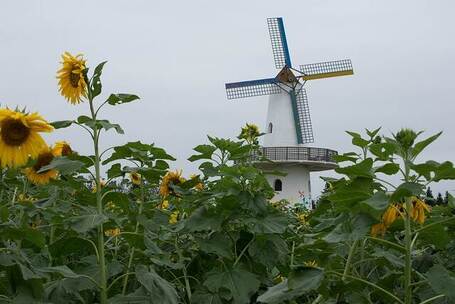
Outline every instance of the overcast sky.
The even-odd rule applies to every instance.
[[[103,76],[104,96],[112,92],[133,92],[142,98],[140,102],[111,108],[102,115],[122,125],[127,133],[121,136],[109,132],[103,139],[104,146],[138,140],[163,147],[179,159],[171,166],[184,169],[185,176],[194,172],[195,167],[186,161],[195,146],[205,142],[207,134],[222,137],[235,137],[246,122],[252,122],[264,127],[267,107],[267,97],[227,101],[223,83],[276,76],[277,71],[274,67],[266,21],[267,17],[283,16],[293,65],[348,58],[352,60],[355,74],[351,76],[313,81],[306,84],[315,136],[314,146],[334,149],[340,152],[351,151],[350,140],[343,130],[359,130],[382,126],[386,136],[404,126],[424,130],[427,136],[443,129],[444,135],[423,154],[422,160],[455,161],[454,97],[455,39],[455,2],[451,0],[426,1],[362,0],[242,1],[238,0],[220,1],[106,1],[16,0],[0,2],[0,104],[12,107],[18,105],[42,113],[49,121],[75,118],[88,112],[87,104],[72,107],[59,96],[55,75],[62,52],[84,53],[91,67],[104,60],[108,60]],[[88,138],[75,127],[46,136],[49,142],[65,139],[83,153],[90,153]],[[316,173],[312,176],[314,195],[323,187]],[[455,183],[448,182],[433,188],[438,191],[455,189]]]

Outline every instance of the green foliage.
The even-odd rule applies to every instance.
[[[303,210],[285,201],[273,202],[274,192],[267,181],[266,174],[281,174],[276,172],[263,172],[255,166],[250,155],[259,153],[258,137],[262,135],[254,125],[246,125],[238,141],[208,136],[208,142],[197,146],[188,160],[199,163],[200,173],[189,178],[168,170],[174,158],[163,149],[140,141],[130,142],[100,151],[101,135],[112,129],[123,135],[121,126],[99,117],[105,104],[114,106],[138,100],[138,96],[130,94],[112,94],[96,108],[96,97],[101,95],[103,62],[96,67],[88,82],[87,101],[90,113],[71,120],[56,121],[52,125],[58,129],[75,126],[89,133],[93,143],[93,155],[72,154],[56,158],[38,171],[57,170],[60,177],[45,185],[32,185],[19,169],[2,169],[0,174],[0,303],[194,303],[200,304],[299,303],[452,303],[455,299],[455,233],[454,200],[451,194],[438,195],[437,201],[446,201],[429,209],[423,202],[433,197],[428,184],[455,178],[455,169],[451,162],[416,162],[426,147],[439,137],[441,132],[418,142],[419,133],[405,128],[390,138],[379,136],[380,128],[366,131],[366,135],[347,131],[357,151],[336,155],[338,179],[325,178],[326,186],[315,211]],[[402,180],[397,186],[388,181],[392,175]],[[384,231],[372,229],[383,223]]]

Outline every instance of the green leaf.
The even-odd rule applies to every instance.
[[[404,198],[414,196],[418,196],[422,193],[423,189],[423,187],[421,184],[409,182],[405,182],[405,183],[400,184],[393,193],[390,198],[390,202],[399,202]]]
[[[427,275],[427,279],[432,289],[438,294],[442,294],[452,301],[455,301],[455,279],[454,275],[441,265],[437,264],[432,267],[426,274]]]
[[[377,191],[373,196],[368,199],[364,201],[360,202],[360,206],[361,210],[377,219],[379,219],[383,213],[384,213],[387,208],[389,204],[389,198],[386,194],[385,192]]]
[[[118,163],[117,163],[113,165],[107,170],[107,174],[109,179],[117,177],[124,175],[123,174],[121,167],[122,166]]]
[[[290,290],[298,290],[302,292],[305,292],[317,289],[320,285],[324,277],[324,271],[318,268],[307,267],[303,267],[290,273],[288,281],[288,286]]]
[[[77,160],[73,160],[69,159],[65,156],[61,157],[57,157],[52,160],[50,164],[41,168],[38,172],[39,173],[44,172],[48,170],[54,169],[59,171],[60,174],[64,175],[68,175],[77,172],[82,168],[85,166],[83,162]]]
[[[392,143],[388,142],[384,143],[380,143],[372,144],[369,147],[369,151],[379,159],[379,160],[386,161],[391,157],[396,150],[396,146]]]
[[[75,216],[71,217],[64,221],[73,229],[73,230],[80,233],[84,233],[99,226],[100,224],[105,222],[107,221],[107,217],[103,215],[99,214],[89,214],[87,215]]]
[[[92,94],[92,98],[94,98],[100,94],[102,89],[102,84],[100,78],[102,74],[102,71],[104,66],[107,61],[104,61],[97,65],[94,71],[92,79],[90,83],[89,89],[91,90]]]
[[[157,303],[166,304],[179,304],[179,298],[174,286],[160,276],[152,269],[148,270],[146,266],[142,265],[138,265],[136,268],[136,277],[139,282],[144,286],[153,298],[153,302]]]
[[[137,95],[129,94],[124,94],[120,93],[118,94],[111,94],[107,100],[107,102],[111,105],[115,105],[132,102],[133,101],[139,99],[140,99]]]
[[[115,129],[118,134],[124,134],[124,131],[119,124],[115,124],[111,123],[107,120],[97,120],[97,124],[103,128],[107,131],[113,128],[114,129]]]
[[[375,221],[373,218],[365,214],[360,213],[355,216],[348,221],[340,223],[328,234],[323,238],[326,242],[331,243],[336,243],[344,241],[352,241],[361,239],[370,232],[371,226]]]
[[[277,285],[271,287],[257,299],[259,303],[276,304],[280,304],[298,297],[308,292],[318,289],[324,277],[324,273],[322,269],[305,267],[293,271],[290,273],[288,281],[284,281]]]
[[[2,229],[1,237],[4,239],[25,240],[28,241],[32,243],[40,248],[44,247],[45,243],[45,237],[43,233],[42,233],[38,230],[36,230],[31,228],[26,227],[22,228],[7,228],[3,230]]]
[[[254,233],[267,234],[280,234],[285,232],[289,223],[289,219],[281,214],[270,214],[264,217],[249,218],[245,220],[245,224],[246,224],[250,227],[250,231]]]
[[[197,160],[204,159],[211,159],[213,152],[216,151],[217,148],[213,146],[209,145],[198,145],[200,146],[196,146],[193,150],[200,153],[199,155],[193,155],[187,159],[190,161],[193,162]]]
[[[261,303],[272,304],[281,304],[298,297],[302,294],[299,290],[289,290],[287,280],[285,280],[278,284],[268,288],[267,291],[258,297],[257,301]]]
[[[442,133],[443,132],[440,132],[432,136],[415,144],[411,151],[413,159],[419,155],[423,149],[424,149],[430,144],[438,138]]]
[[[223,233],[215,232],[217,233],[212,234],[209,239],[198,239],[199,246],[201,251],[208,253],[213,253],[219,256],[231,259],[233,258],[231,249],[232,243],[228,236]]]
[[[59,129],[68,127],[72,125],[73,121],[71,120],[66,120],[62,121],[57,121],[51,122],[51,124],[55,129]]]
[[[351,152],[339,155],[337,155],[333,156],[334,160],[338,163],[344,162],[345,161],[349,161],[355,163],[358,159],[359,158],[357,154],[352,152]]]
[[[351,177],[359,176],[362,177],[371,177],[372,175],[372,170],[373,160],[370,158],[368,158],[359,163],[354,165],[341,168],[336,168],[335,171],[340,174],[344,174]]]
[[[367,129],[366,130],[367,135],[371,138],[373,139],[377,135],[381,128],[382,127],[380,127],[376,129],[372,131],[371,131]]]
[[[258,290],[260,283],[254,274],[238,268],[230,269],[223,272],[212,271],[207,274],[207,278],[203,284],[212,292],[219,292],[220,289],[226,289],[230,291],[229,299],[232,299],[232,304],[249,304],[251,296]]]
[[[447,246],[447,245],[450,241],[450,237],[446,229],[445,225],[439,224],[430,227],[422,230],[419,234],[419,237],[427,243],[432,244],[437,248],[435,249],[444,250]],[[427,223],[431,225],[431,222]]]
[[[223,220],[222,216],[216,213],[214,209],[210,208],[209,210],[206,206],[202,206],[194,211],[187,220],[185,224],[186,229],[192,232],[196,231],[211,230],[219,230],[221,226]]]
[[[396,174],[399,170],[400,168],[399,164],[391,163],[386,163],[388,164],[384,164],[384,165],[377,168],[375,170],[376,173],[383,173],[387,175],[392,175]]]

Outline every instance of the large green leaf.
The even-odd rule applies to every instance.
[[[361,239],[370,232],[371,226],[375,221],[373,218],[365,214],[360,213],[351,218],[349,222],[344,222],[340,223],[328,234],[323,238],[326,242],[331,243],[336,243],[344,241],[352,241]]]
[[[262,303],[273,304],[280,304],[286,301],[294,299],[308,292],[318,289],[324,277],[324,273],[322,269],[305,267],[293,271],[290,273],[288,281],[284,281],[277,285],[271,287],[264,293],[258,297],[258,301]]]
[[[351,177],[359,176],[360,177],[371,177],[372,175],[372,170],[373,160],[370,158],[368,158],[357,164],[350,166],[339,168],[334,169],[337,173],[344,174]]]
[[[68,127],[72,125],[73,121],[71,120],[66,120],[62,121],[57,121],[51,122],[51,124],[55,129],[59,129]]]
[[[389,198],[386,194],[385,192],[379,191],[378,190],[373,196],[368,199],[364,201],[360,202],[360,206],[361,210],[369,214],[377,219],[381,218],[380,217],[384,212],[387,208],[389,204]]]
[[[102,84],[100,78],[102,74],[102,71],[104,66],[107,61],[103,61],[105,62],[102,62],[95,67],[92,79],[90,83],[89,88],[91,90],[92,98],[94,98],[100,94],[102,89]]]
[[[41,248],[44,247],[45,243],[45,235],[41,232],[38,230],[26,227],[20,228],[16,228],[10,227],[12,228],[7,228],[3,230],[2,229],[1,238],[6,239],[20,240],[24,240],[28,241]]]
[[[39,173],[44,172],[48,170],[54,169],[59,171],[62,175],[68,175],[78,171],[82,168],[84,167],[84,163],[80,161],[68,159],[68,158],[64,156],[62,157],[57,157],[52,160],[50,164],[41,168],[38,172]]]
[[[84,233],[99,226],[103,222],[107,221],[107,217],[103,215],[99,214],[88,214],[86,215],[74,216],[67,219],[65,221],[71,228],[77,232],[82,233]]]
[[[415,144],[413,148],[412,149],[412,157],[414,158],[418,156],[421,152],[424,149],[430,144],[438,138],[442,133],[443,132],[440,132]]]
[[[120,94],[112,94],[108,97],[107,102],[111,105],[116,105],[131,102],[140,98],[137,95],[129,94],[118,93]]]
[[[139,282],[150,294],[153,298],[154,302],[164,304],[179,304],[179,298],[177,293],[173,285],[167,281],[157,274],[154,270],[150,269],[143,265],[137,265],[136,268],[136,277]]]
[[[398,164],[392,163],[387,163],[377,168],[375,168],[375,172],[378,173],[383,173],[387,175],[391,175],[395,174],[399,171],[400,167]]]
[[[258,290],[260,283],[254,274],[242,269],[234,268],[235,269],[230,269],[223,272],[212,271],[208,274],[204,284],[211,292],[220,292],[220,289],[227,289],[230,293],[229,298],[233,298],[231,303],[236,304],[249,304],[252,295]]]
[[[442,294],[452,301],[455,301],[455,277],[453,273],[449,272],[446,268],[441,265],[437,264],[432,267],[426,274],[428,282],[434,291],[438,294]]]
[[[398,186],[391,196],[390,199],[391,202],[399,202],[404,198],[414,196],[418,196],[422,193],[423,189],[422,185],[418,183],[408,182],[404,182]]]

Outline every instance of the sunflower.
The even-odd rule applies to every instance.
[[[318,263],[314,260],[310,260],[312,261],[305,261],[303,264],[305,265],[303,266],[315,268],[318,267]]]
[[[204,189],[204,185],[200,180],[200,179],[199,175],[192,174],[191,176],[190,174],[190,179],[197,181],[199,181],[194,187],[196,190],[201,191]]]
[[[175,193],[173,189],[172,190],[172,186],[181,184],[186,180],[181,176],[182,172],[181,170],[179,171],[177,170],[173,172],[169,171],[163,178],[159,189],[159,193],[164,197],[165,197],[171,194],[171,195],[175,195]]]
[[[139,173],[135,172],[131,172],[129,175],[132,183],[136,185],[141,185],[141,175]]]
[[[121,232],[120,228],[115,228],[113,229],[109,229],[105,230],[104,234],[109,237],[114,237],[118,236]]]
[[[43,185],[48,184],[51,179],[56,179],[58,175],[58,171],[54,169],[51,169],[40,172],[42,168],[50,164],[54,158],[54,154],[52,153],[51,149],[47,148],[40,153],[37,158],[35,164],[31,167],[24,169],[24,172],[27,177],[29,181],[37,185]]]
[[[55,143],[52,149],[53,154],[56,156],[68,156],[72,154],[73,152],[73,151],[70,146],[66,141],[60,141]]]
[[[384,236],[387,229],[383,222],[375,224],[371,227],[371,232],[370,232],[373,237],[375,237],[379,235]]]
[[[179,211],[175,211],[171,213],[169,219],[169,224],[173,224],[172,225],[177,223],[178,221]]]
[[[247,123],[241,130],[241,132],[239,136],[237,137],[240,139],[244,139],[249,143],[256,143],[257,141],[257,137],[259,137],[261,135],[259,130],[258,126],[257,126],[253,124],[249,124]]]
[[[382,221],[386,227],[388,227],[392,225],[398,217],[402,216],[401,212],[399,210],[399,206],[393,204],[389,206],[382,216]]]
[[[77,104],[81,102],[83,97],[87,97],[87,84],[85,80],[86,60],[83,59],[83,55],[79,54],[75,56],[71,55],[69,52],[65,52],[62,56],[62,65],[61,69],[57,73],[57,77],[59,80],[59,90],[62,96],[64,96],[67,100],[73,104]]]
[[[92,190],[91,188],[92,193],[96,193],[97,191],[97,185],[95,181],[93,181],[92,184]],[[106,185],[106,181],[104,179],[100,179],[100,184],[102,190]]]
[[[37,113],[24,113],[12,110],[5,108],[7,109],[0,109],[0,167],[18,167],[27,163],[29,157],[36,158],[41,151],[47,148],[47,145],[38,132],[49,132],[53,131],[53,127]]]
[[[410,215],[412,219],[416,222],[422,225],[425,221],[426,216],[425,212],[430,212],[431,208],[424,202],[418,198],[414,197],[413,196],[411,213]]]

